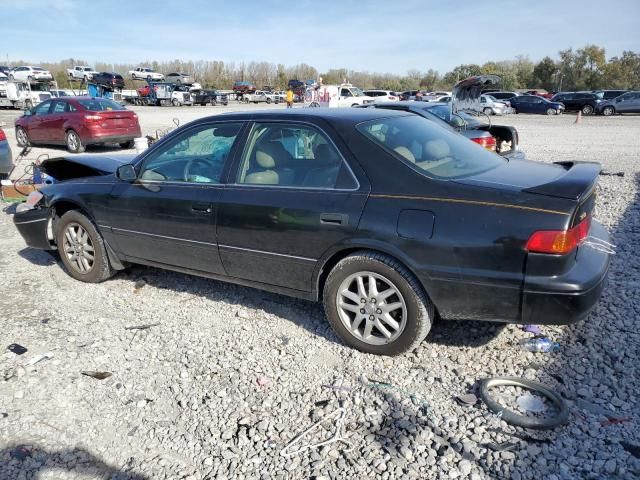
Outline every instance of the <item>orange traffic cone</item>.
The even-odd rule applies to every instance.
[[[581,120],[582,112],[580,109],[577,114],[577,115],[576,119],[574,123],[577,124],[581,123]]]

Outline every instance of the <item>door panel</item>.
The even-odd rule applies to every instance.
[[[351,192],[327,191],[308,191],[292,189],[264,188],[238,185],[226,188],[219,206],[218,237],[221,258],[228,275],[249,280],[310,292],[312,276],[317,261],[331,246],[341,242],[355,233],[366,199],[366,194]],[[321,221],[323,214],[328,218],[333,221]],[[338,215],[342,215],[340,224]]]
[[[45,124],[52,101],[46,101],[36,106],[33,110],[34,114],[29,119],[27,130],[30,140],[34,142],[41,142],[47,140],[46,133]]]

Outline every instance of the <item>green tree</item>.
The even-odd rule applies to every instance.
[[[558,70],[558,68],[553,60],[548,55],[535,65],[532,74],[531,81],[528,86],[532,88],[542,88],[548,91],[552,91],[556,90],[555,83],[556,74]]]

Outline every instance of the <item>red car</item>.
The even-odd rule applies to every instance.
[[[16,139],[19,146],[43,144],[58,145],[65,145],[71,153],[82,153],[88,145],[102,144],[106,143],[118,144],[123,148],[133,148],[134,139],[142,135],[137,115],[116,102],[102,98],[80,97],[62,97],[48,100],[25,112],[23,116],[15,120]]]

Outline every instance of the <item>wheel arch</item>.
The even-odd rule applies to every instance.
[[[423,282],[415,270],[410,265],[409,259],[397,249],[380,242],[363,242],[339,246],[331,250],[318,262],[318,266],[314,275],[314,284],[315,292],[313,292],[316,301],[321,301],[327,277],[333,268],[342,260],[348,256],[358,252],[362,252],[382,254],[401,264],[405,268],[415,277],[423,292],[432,301],[437,317],[438,315],[438,308]]]
[[[125,266],[116,253],[109,244],[107,240],[99,229],[98,225],[94,217],[86,207],[80,201],[64,197],[62,198],[54,199],[50,204],[52,219],[53,217],[53,232],[54,242],[55,244],[56,232],[56,218],[60,218],[69,211],[75,210],[86,216],[94,225],[96,229],[101,236],[106,248],[108,259],[113,269],[118,270],[124,270]]]

